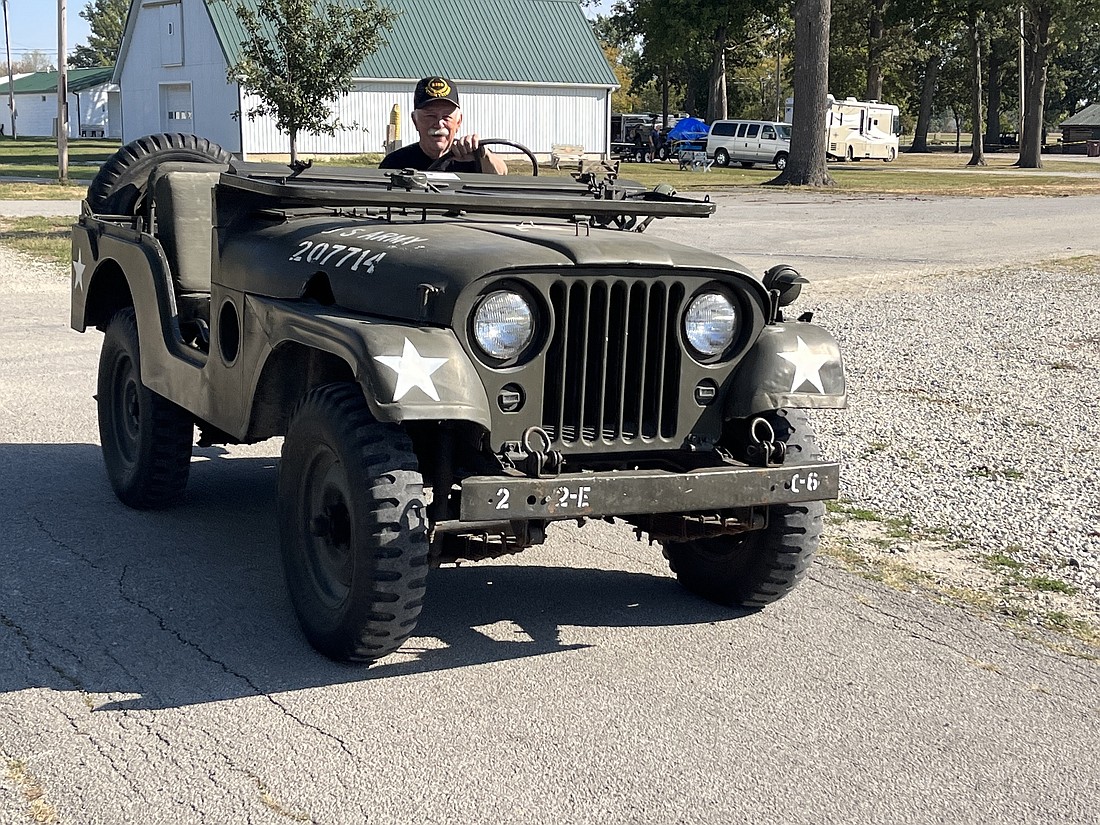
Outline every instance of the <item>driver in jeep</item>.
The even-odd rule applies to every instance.
[[[456,137],[462,118],[457,89],[453,82],[443,77],[434,76],[421,79],[415,88],[412,121],[419,135],[418,143],[404,146],[388,154],[379,165],[383,169],[408,169],[427,170],[442,159],[445,165],[436,167],[455,172],[476,172],[505,175],[508,169],[502,160],[480,144],[478,134]]]

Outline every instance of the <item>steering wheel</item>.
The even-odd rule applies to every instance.
[[[504,139],[492,138],[479,140],[479,146],[498,145],[505,145],[518,149],[528,157],[532,165],[532,176],[539,176],[539,163],[531,150],[519,143]],[[458,161],[448,151],[429,166],[425,171],[447,171]]]

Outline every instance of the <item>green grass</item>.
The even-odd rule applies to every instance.
[[[981,560],[983,565],[990,569],[1006,568],[1010,570],[1019,570],[1023,568],[1023,564],[1010,556],[999,553],[994,553],[983,556]]]
[[[1070,171],[1100,171],[1100,164],[1081,163],[1044,157],[1044,175],[1012,168],[1016,154],[988,154],[986,168],[967,168],[968,152],[937,151],[919,155],[903,154],[892,164],[873,161],[829,166],[836,186],[814,191],[844,194],[868,193],[989,196],[994,195],[1063,195],[1100,193],[1100,178],[1060,177],[1055,173]],[[681,171],[673,161],[648,164],[622,163],[619,171],[622,178],[636,181],[649,189],[663,182],[685,192],[757,187],[774,179],[778,173],[772,168],[712,167],[710,172]],[[74,186],[0,183],[0,199],[78,199],[102,162],[120,146],[117,141],[82,139],[69,142],[69,176]],[[0,140],[0,177],[18,177],[49,182],[57,181],[57,151],[54,139],[23,138]],[[347,157],[316,157],[318,165],[349,165],[376,166],[382,156],[376,153]],[[526,159],[508,162],[513,174],[528,174],[531,166]],[[568,170],[553,170],[543,165],[542,176],[568,176]],[[284,156],[255,156],[256,160],[286,161]]]
[[[63,262],[70,260],[71,248],[70,230],[73,223],[73,218],[51,217],[26,217],[24,218],[0,218],[0,243],[44,260]]]
[[[0,141],[0,176],[14,176],[54,181],[58,181],[58,158],[56,142],[52,139],[40,138],[21,138],[16,140],[6,139]],[[114,140],[81,139],[70,141],[68,145],[68,171],[70,179],[88,181],[94,176],[105,159],[120,147],[119,142]]]
[[[1065,582],[1040,575],[1037,576],[1023,577],[1019,579],[1020,584],[1039,592],[1044,592],[1061,593],[1067,595],[1074,595],[1078,592],[1077,588]]]

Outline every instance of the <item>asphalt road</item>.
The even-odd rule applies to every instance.
[[[692,228],[685,219],[658,221],[647,231],[677,241],[687,231],[695,244],[737,260],[758,274],[778,262],[789,263],[814,281],[879,272],[884,275],[947,272],[1100,254],[1100,235],[1095,228],[1100,217],[1100,196],[999,198],[900,196],[847,196],[812,193],[765,192],[755,189],[713,195],[718,207],[715,215]]]
[[[852,196],[763,190],[756,188],[710,194],[718,206],[715,216],[704,220],[668,219],[655,222],[646,232],[680,242],[687,236],[693,244],[730,257],[758,273],[779,262],[791,264],[814,281],[877,272],[888,275],[988,268],[1028,261],[1054,260],[1084,255],[1100,255],[1100,196],[999,198],[902,196]],[[0,216],[78,215],[79,201],[0,201]],[[702,197],[707,193],[686,193],[692,197]]]
[[[68,330],[68,278],[19,270],[0,277],[0,543],[0,823],[29,822],[29,795],[52,807],[61,823],[392,822],[732,823],[737,822],[1096,822],[1100,780],[1095,753],[1100,698],[1096,664],[1056,652],[961,611],[854,577],[823,561],[788,599],[757,615],[732,615],[686,594],[669,575],[660,553],[610,524],[555,529],[547,545],[510,559],[434,571],[419,631],[402,652],[369,669],[332,664],[311,651],[296,627],[283,585],[275,544],[273,493],[277,442],[246,448],[197,450],[187,500],[167,513],[136,513],[116,503],[103,476],[92,396],[100,335]]]

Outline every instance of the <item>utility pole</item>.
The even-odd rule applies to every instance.
[[[775,76],[776,91],[775,106],[775,115],[774,120],[778,122],[783,120],[782,96],[782,84],[781,61],[782,57],[781,42],[781,31],[777,16],[776,23],[776,53]]]
[[[1026,93],[1025,80],[1025,51],[1024,28],[1024,8],[1021,4],[1019,12],[1019,52],[1018,56],[1019,64],[1019,115],[1017,145],[1022,149],[1022,142],[1025,125],[1025,97]]]
[[[67,32],[66,25],[67,21],[66,0],[58,0],[58,117],[57,126],[58,168],[59,182],[67,184],[68,152],[68,103],[66,58],[67,44]]]
[[[4,29],[9,93],[9,105],[11,125],[11,134],[13,141],[16,137],[16,116],[14,94],[12,65],[10,43],[10,33],[8,7],[8,0],[3,0]]]

